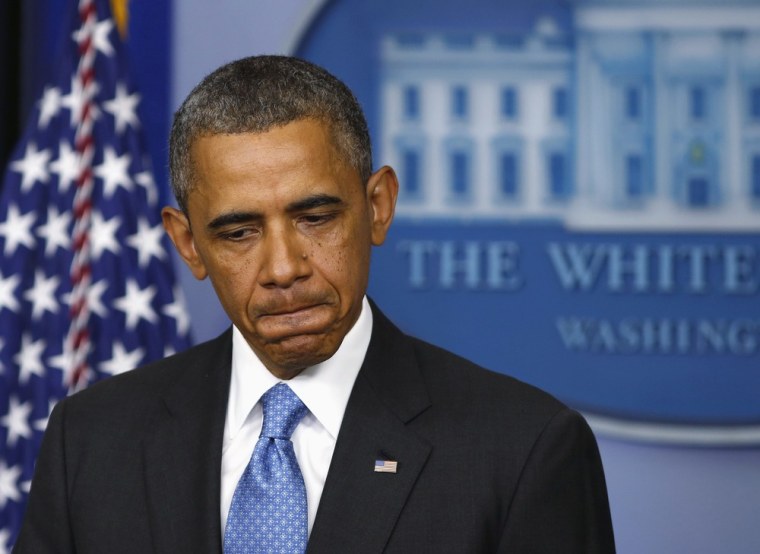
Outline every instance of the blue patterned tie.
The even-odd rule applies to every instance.
[[[295,393],[285,383],[279,383],[270,389],[262,396],[263,418],[262,432],[249,463],[236,487],[227,520],[224,541],[224,554],[280,554],[303,553],[306,548],[308,533],[308,524],[306,490],[290,438],[296,427],[308,410]]]

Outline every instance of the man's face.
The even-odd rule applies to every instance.
[[[371,246],[382,244],[391,221],[398,187],[394,173],[387,167],[377,171],[365,185],[336,149],[328,125],[307,118],[261,133],[203,136],[194,142],[191,149],[195,179],[188,201],[188,217],[173,208],[164,208],[164,226],[197,279],[209,276],[225,311],[269,370],[280,378],[290,379],[305,368],[330,358],[357,319],[367,284]]]

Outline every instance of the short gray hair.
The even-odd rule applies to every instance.
[[[194,170],[190,152],[193,143],[198,137],[222,134],[259,133],[296,121],[309,118],[323,121],[329,125],[337,148],[347,163],[359,173],[363,183],[368,180],[372,170],[372,157],[369,133],[365,117],[356,98],[345,84],[321,67],[301,59],[283,56],[254,56],[234,61],[219,68],[206,77],[192,91],[175,114],[171,131],[169,156],[172,190],[181,209],[187,213],[187,202],[194,183]]]

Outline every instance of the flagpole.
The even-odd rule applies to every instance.
[[[71,322],[67,339],[71,354],[71,372],[68,376],[67,384],[71,390],[76,390],[85,386],[88,378],[88,357],[90,346],[90,340],[88,326],[90,313],[86,294],[91,284],[90,249],[89,235],[91,223],[92,197],[93,182],[92,163],[95,148],[92,133],[95,112],[93,100],[96,89],[94,62],[96,53],[92,35],[97,18],[96,9],[93,0],[80,0],[79,7],[81,26],[77,37],[80,55],[76,78],[82,88],[81,117],[77,124],[75,136],[75,146],[79,161],[79,175],[76,181],[76,190],[74,201],[73,259],[70,274],[72,283]]]

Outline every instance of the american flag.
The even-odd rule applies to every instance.
[[[58,74],[46,87],[21,140],[9,162],[0,191],[0,554],[9,550],[19,530],[37,451],[52,407],[61,398],[86,385],[189,346],[189,321],[168,254],[169,244],[161,225],[157,190],[146,153],[137,112],[140,97],[130,77],[119,37],[106,0],[80,0],[71,10],[70,42],[57,67]]]
[[[397,473],[397,461],[386,460],[382,459],[375,460],[374,472],[389,473]]]

